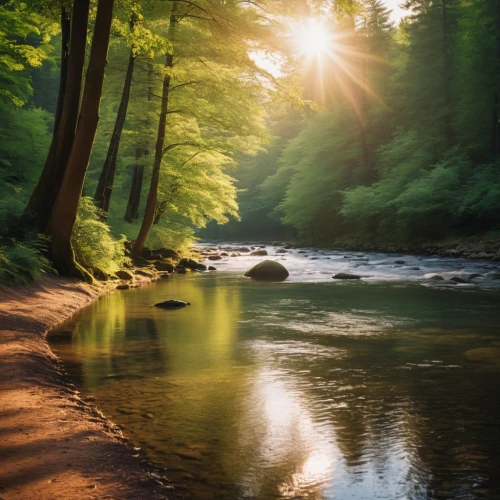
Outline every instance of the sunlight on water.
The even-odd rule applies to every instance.
[[[52,345],[84,393],[96,396],[97,404],[153,460],[166,463],[167,475],[180,496],[193,499],[256,500],[303,498],[316,500],[433,499],[493,499],[500,490],[496,472],[500,467],[500,437],[496,417],[499,413],[500,362],[489,354],[500,346],[498,327],[499,294],[486,291],[467,292],[412,286],[371,285],[323,283],[261,284],[244,279],[237,271],[180,276],[142,289],[117,293],[100,299],[51,336]],[[167,312],[151,306],[170,297],[192,302],[188,309]]]

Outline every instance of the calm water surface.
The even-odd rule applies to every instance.
[[[342,282],[324,281],[276,284],[256,283],[241,277],[241,272],[231,269],[214,273],[190,273],[145,288],[115,293],[90,306],[51,336],[52,345],[85,395],[95,395],[99,407],[153,460],[164,462],[179,497],[198,499],[339,499],[500,499],[500,360],[487,354],[500,351],[499,313],[500,297],[498,290],[462,287],[434,288],[410,281]],[[193,303],[187,310],[166,311],[151,307],[153,303],[173,297]]]

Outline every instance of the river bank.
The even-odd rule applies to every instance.
[[[0,496],[1,500],[54,499],[101,499],[106,498],[149,499],[166,499],[168,491],[158,483],[161,472],[140,462],[140,452],[131,448],[118,427],[111,422],[89,401],[82,401],[77,390],[67,379],[58,359],[51,350],[46,340],[47,332],[71,317],[75,313],[116,288],[116,282],[99,283],[93,287],[71,279],[48,275],[37,283],[0,290]],[[137,285],[150,283],[150,278],[137,275]]]

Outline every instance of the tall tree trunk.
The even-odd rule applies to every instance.
[[[444,86],[444,103],[445,107],[444,120],[446,143],[448,148],[451,148],[455,142],[455,133],[451,121],[451,72],[450,49],[449,17],[448,19],[448,0],[441,0],[442,6],[442,32],[443,38],[442,47]]]
[[[35,226],[42,232],[46,229],[51,213],[61,185],[74,139],[78,116],[85,58],[89,10],[90,0],[74,0],[73,6],[70,42],[70,52],[68,62],[68,74],[64,96],[64,101],[59,125],[53,136],[48,155],[40,178],[31,196],[26,210],[33,218]]]
[[[140,160],[145,153],[145,150],[141,148],[136,148],[135,158],[137,162],[134,165],[132,180],[128,201],[125,215],[125,219],[128,223],[139,218],[139,207],[144,171],[144,166],[140,164]]]
[[[144,166],[139,161],[141,157],[149,155],[149,144],[147,143],[147,147],[137,146],[135,155],[136,161],[133,168],[133,173],[129,196],[124,219],[128,222],[131,222],[139,218],[139,210],[143,179],[144,175]],[[148,102],[151,102],[153,97],[153,64],[148,61]],[[148,128],[151,124],[150,118],[148,117],[145,122],[146,128]]]
[[[71,241],[71,237],[76,217],[85,177],[92,149],[99,118],[99,110],[105,71],[111,27],[114,0],[99,0],[89,62],[76,134],[65,174],[48,224],[47,233],[51,238],[51,249],[52,259],[57,269],[62,275],[89,278],[88,274],[75,262]]]
[[[496,0],[496,16],[495,20],[496,36],[496,44],[495,79],[493,83],[495,89],[493,97],[492,118],[492,136],[491,147],[492,153],[496,155],[500,154],[500,118],[498,109],[499,105],[498,81],[498,73],[500,70],[500,0]]]
[[[58,94],[58,98],[55,115],[54,129],[53,131],[54,135],[58,131],[60,123],[63,107],[68,75],[68,63],[70,46],[71,26],[70,16],[65,7],[61,7],[61,51],[60,74],[60,81]]]
[[[148,234],[153,224],[155,216],[159,181],[161,165],[164,152],[164,147],[166,127],[173,62],[173,52],[167,54],[162,89],[162,100],[156,144],[152,175],[143,221],[137,238],[132,249],[132,257],[136,257],[140,256],[144,248]],[[169,35],[169,40],[173,42],[176,23],[177,25],[178,2],[174,0],[170,16]]]
[[[128,64],[124,85],[113,132],[108,150],[107,155],[101,174],[94,198],[98,207],[102,209],[106,215],[109,209],[110,200],[113,188],[118,154],[123,128],[126,120],[134,69],[135,57],[133,49],[131,49]]]

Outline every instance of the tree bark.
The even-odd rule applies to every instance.
[[[129,196],[124,219],[129,223],[139,218],[139,210],[144,172],[144,167],[141,163],[137,162],[134,166],[132,181],[130,188]],[[148,61],[148,102],[151,102],[153,97],[153,64]],[[146,140],[146,149],[139,144],[136,148],[135,158],[137,160],[149,154],[149,144]],[[148,117],[145,122],[147,129],[151,124],[150,118]]]
[[[153,224],[155,216],[159,181],[161,165],[164,152],[164,147],[166,127],[173,62],[173,52],[167,54],[165,66],[166,70],[163,77],[161,110],[160,114],[152,176],[144,216],[139,233],[131,252],[133,258],[140,256],[143,250],[150,230]],[[173,41],[175,29],[177,22],[178,2],[174,0],[170,16],[169,35],[169,40]]]
[[[126,119],[134,70],[135,58],[133,50],[131,50],[123,89],[113,133],[111,139],[106,158],[95,194],[94,199],[98,207],[102,209],[106,215],[109,209],[110,200],[113,188],[119,148],[123,129]]]
[[[125,216],[125,220],[130,223],[139,218],[139,208],[144,172],[144,166],[139,163],[141,157],[146,153],[142,148],[136,148],[135,159],[136,157],[137,162],[134,167],[131,186]]]
[[[99,110],[105,71],[111,27],[114,0],[99,0],[89,62],[76,134],[68,163],[60,189],[52,211],[47,230],[47,235],[51,237],[51,253],[54,264],[59,273],[66,276],[74,276],[88,279],[89,276],[75,261],[71,238],[86,173],[92,149],[99,118]]]
[[[494,155],[500,154],[500,118],[498,110],[499,102],[499,96],[498,91],[495,90],[493,96],[492,119],[492,133],[491,150]],[[495,79],[493,83],[496,90],[498,88],[498,73],[500,69],[500,0],[496,0],[496,15],[495,19],[496,37],[496,59],[495,63],[496,70],[495,75]]]
[[[39,231],[44,232],[46,227],[61,185],[74,139],[78,116],[85,58],[88,19],[90,0],[74,0],[73,6],[70,42],[70,52],[68,62],[68,75],[64,95],[64,103],[62,108],[59,126],[54,133],[48,155],[41,175],[28,203],[26,211],[33,218],[33,222]]]
[[[54,129],[53,131],[54,135],[58,131],[60,123],[63,107],[68,75],[68,63],[70,46],[71,24],[70,16],[65,7],[61,7],[61,51],[60,74],[60,81],[58,93],[58,98],[55,115]]]
[[[445,134],[447,147],[450,148],[455,144],[455,133],[451,121],[451,67],[450,56],[449,23],[447,5],[447,0],[441,0],[442,6],[442,32],[443,36],[442,49],[443,62],[444,86],[444,103],[445,107],[444,118]]]

